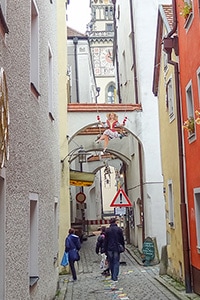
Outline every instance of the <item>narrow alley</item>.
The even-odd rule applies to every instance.
[[[104,299],[139,300],[151,300],[158,299],[162,300],[171,299],[169,300],[178,299],[189,299],[184,296],[178,298],[157,280],[159,272],[159,265],[147,267],[140,266],[128,250],[127,250],[121,255],[119,281],[117,283],[113,284],[111,280],[101,275],[100,264],[101,255],[96,255],[95,250],[96,236],[90,236],[87,240],[83,242],[80,253],[81,255],[81,259],[78,263],[78,279],[75,283],[69,281],[71,277],[70,275],[66,275],[60,276],[60,281],[59,283],[61,290],[60,294],[57,299],[72,300],[100,300]]]

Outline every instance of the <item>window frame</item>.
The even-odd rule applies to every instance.
[[[30,48],[31,56],[30,67],[31,65],[30,76],[30,84],[32,93],[37,97],[35,98],[39,98],[40,95],[39,90],[39,11],[36,3],[35,0],[31,0],[31,43]]]
[[[36,193],[29,193],[30,211],[30,219],[29,223],[30,237],[29,245],[30,249],[29,256],[29,285],[30,287],[37,283],[38,279],[39,281],[39,275],[38,277],[39,271],[39,265],[38,241],[38,228],[39,214],[38,207],[39,195]]]
[[[48,103],[49,115],[51,119],[51,120],[55,120],[54,114],[55,115],[54,103],[53,98],[54,100],[53,93],[53,53],[51,49],[50,43],[48,43]]]
[[[167,105],[168,111],[170,123],[175,119],[175,104],[174,97],[173,80],[171,75],[168,79],[167,83],[166,84],[166,89]]]
[[[192,81],[190,80],[185,89],[186,99],[187,115],[187,119],[192,118],[195,120],[194,105],[194,99],[193,94]],[[194,133],[190,133],[188,130],[188,137],[190,141],[192,143],[196,136],[196,125],[194,121]]]
[[[198,93],[199,105],[200,107],[200,66],[197,70],[197,79]]]
[[[169,223],[168,223],[171,228],[174,228],[175,226],[175,222],[174,224],[175,219],[174,214],[174,199],[173,186],[173,182],[170,178],[170,180],[168,180],[168,217]]]
[[[194,188],[194,199],[195,215],[196,231],[196,235],[197,243],[196,248],[197,246],[197,251],[200,255],[200,188]]]
[[[7,3],[6,0],[2,0],[1,0],[0,7],[0,31],[3,37],[4,37],[6,36],[4,35],[9,33],[9,31],[6,20],[6,7]],[[3,1],[3,5],[2,6],[2,1]]]

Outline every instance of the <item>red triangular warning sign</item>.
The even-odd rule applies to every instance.
[[[113,200],[110,205],[110,207],[128,207],[132,206],[130,199],[129,199],[124,190],[120,188],[117,192]]]

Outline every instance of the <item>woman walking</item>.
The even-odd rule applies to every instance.
[[[72,281],[76,281],[77,279],[76,271],[74,263],[78,260],[80,259],[79,253],[78,252],[81,248],[80,238],[76,235],[75,234],[75,230],[74,228],[70,228],[68,233],[69,233],[65,240],[65,252],[68,252],[69,264],[71,270],[72,276]]]

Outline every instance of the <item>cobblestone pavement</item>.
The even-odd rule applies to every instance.
[[[109,299],[134,300],[160,300],[164,300],[168,299],[173,300],[178,298],[154,278],[159,275],[159,267],[157,266],[145,267],[138,264],[136,260],[132,257],[128,251],[126,251],[121,255],[119,281],[115,284],[110,280],[101,275],[100,264],[101,256],[96,254],[95,251],[96,236],[92,236],[87,238],[89,240],[83,242],[80,253],[81,255],[81,259],[78,263],[78,280],[74,283],[69,281],[71,275],[67,275],[61,278],[60,284],[66,287],[63,300],[105,300]]]

